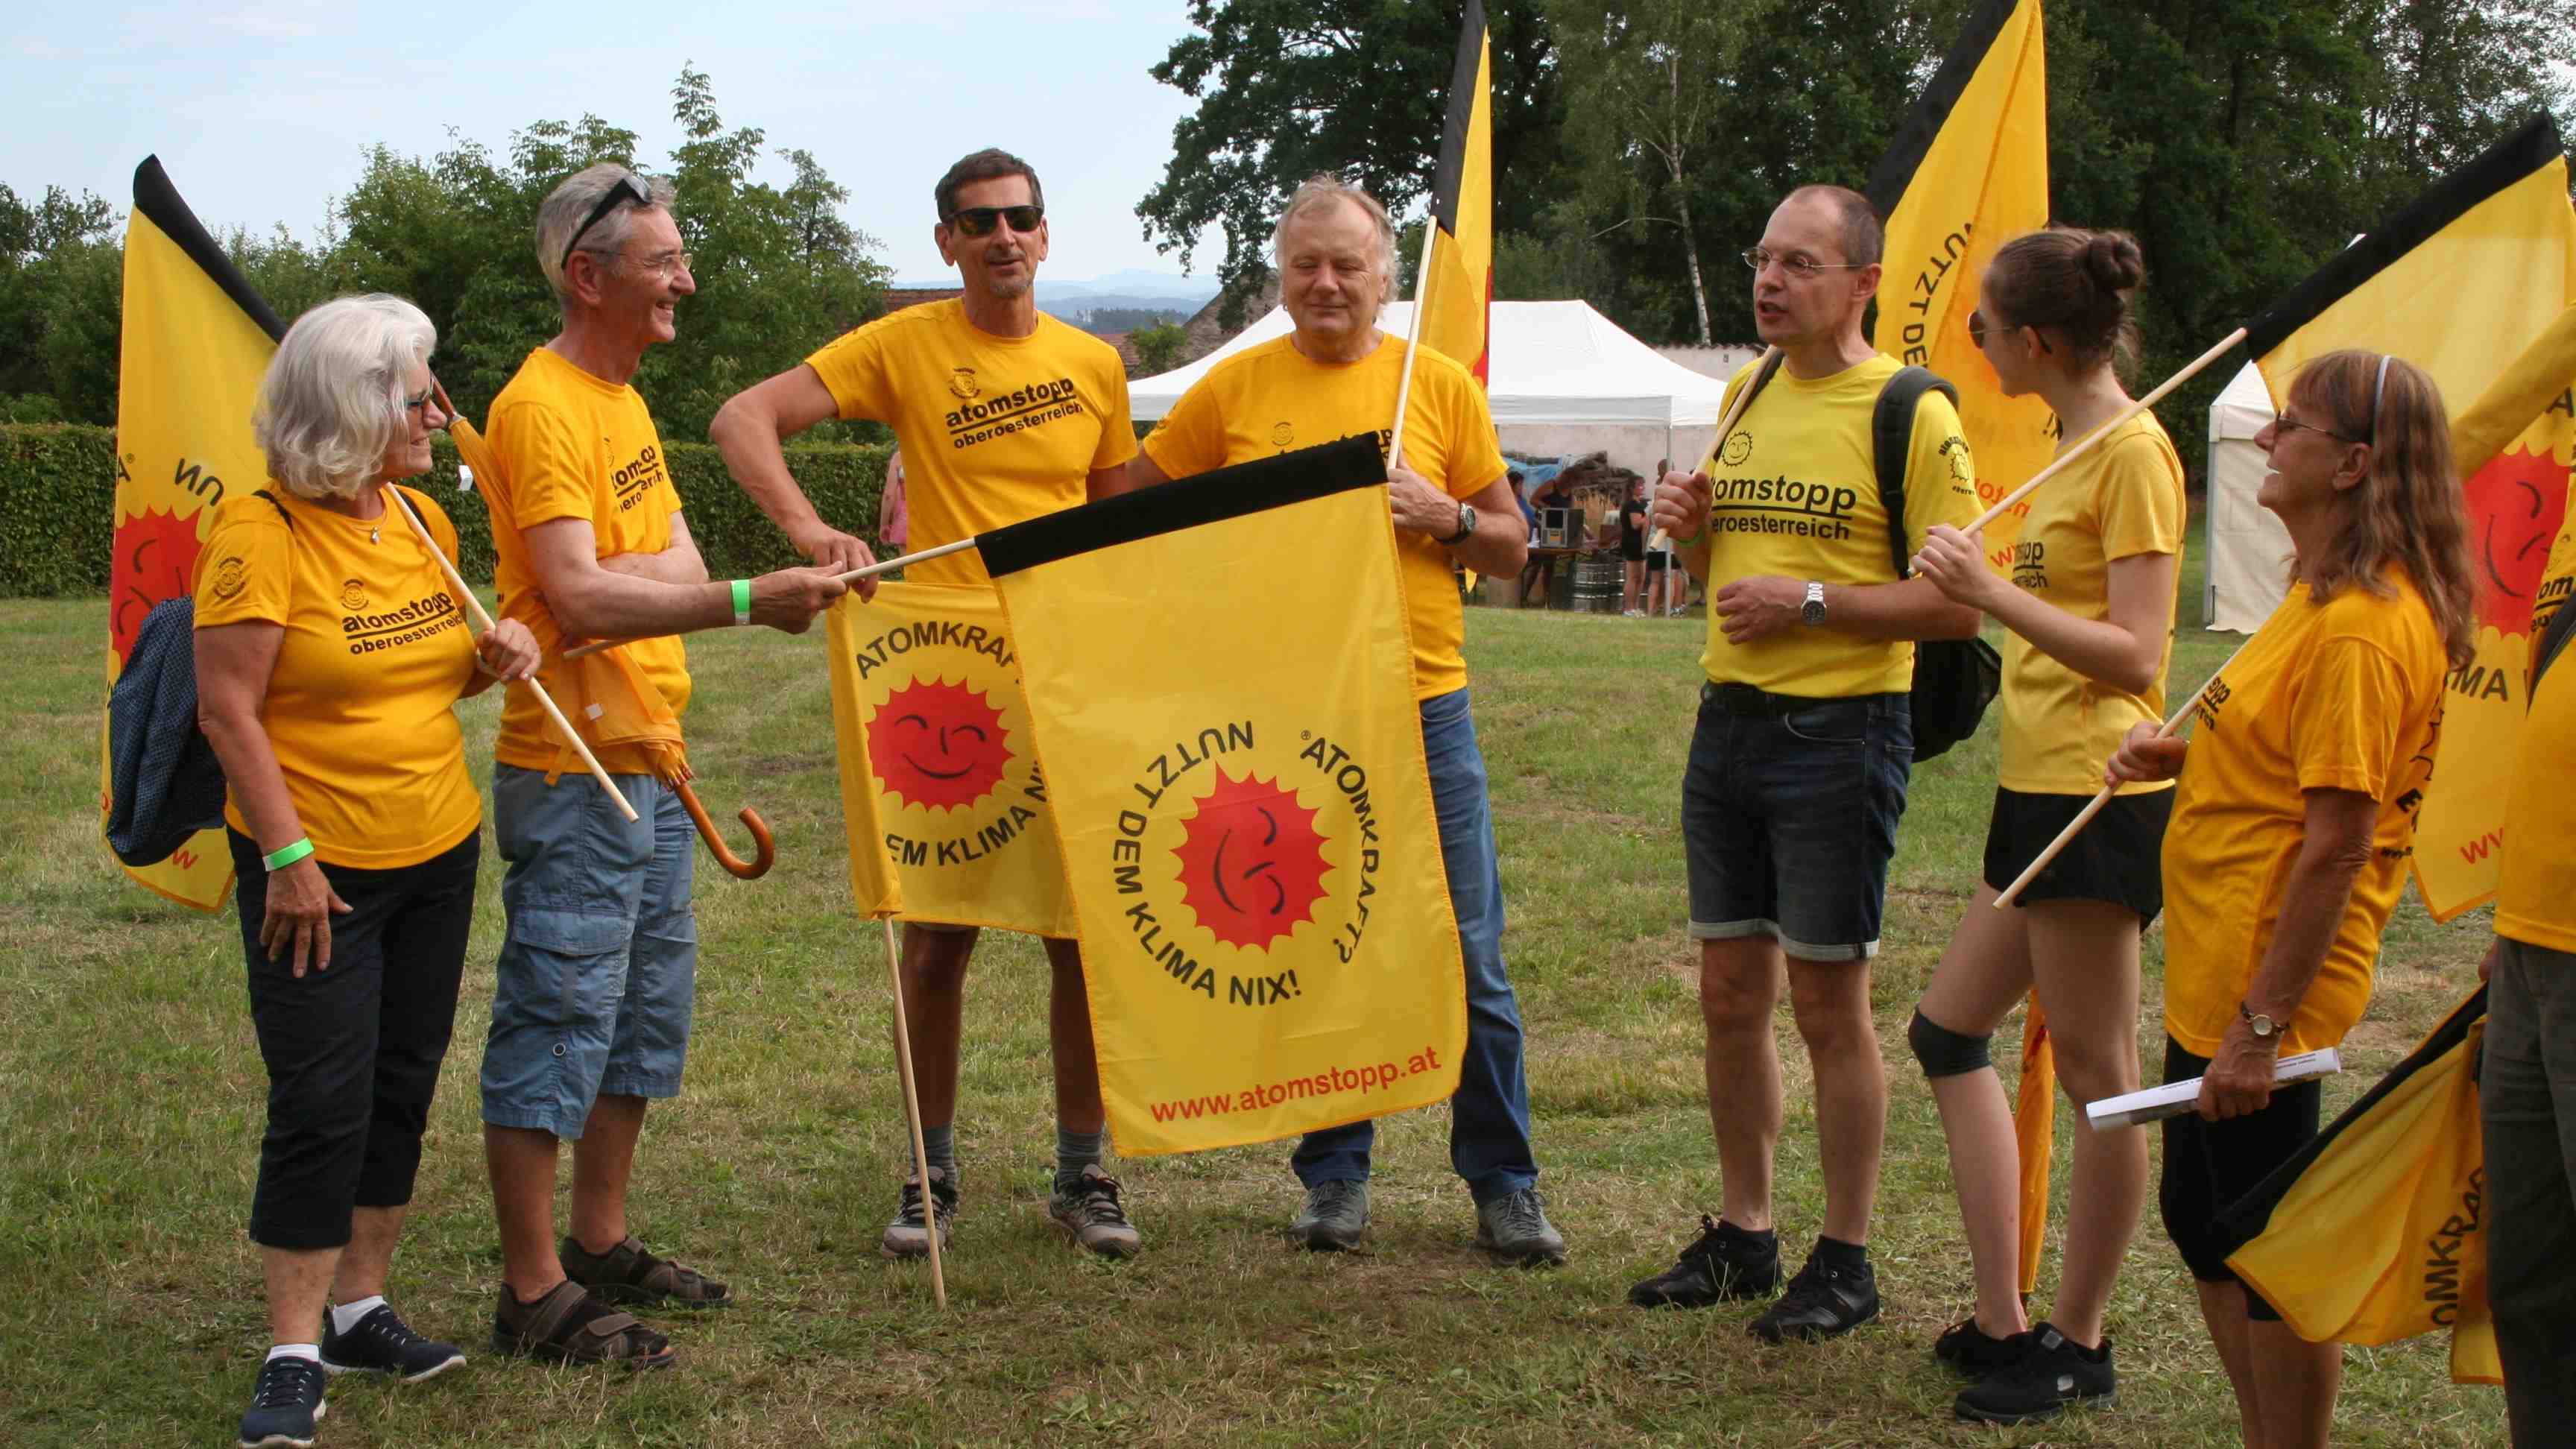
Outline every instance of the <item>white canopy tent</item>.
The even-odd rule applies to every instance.
[[[1673,363],[1580,300],[1493,303],[1488,397],[1504,448],[1536,456],[1607,450],[1615,463],[1647,472],[1661,456],[1686,466],[1710,446],[1724,395],[1724,384]],[[1223,359],[1287,333],[1292,325],[1284,310],[1275,308],[1211,353],[1172,372],[1133,381],[1129,390],[1133,416],[1141,422],[1163,418],[1183,393]],[[1378,325],[1401,347],[1413,306],[1401,301],[1384,307]]]
[[[2209,629],[2248,633],[2261,624],[2285,597],[2288,579],[2285,561],[2292,553],[2292,543],[2281,521],[2256,501],[2256,493],[2269,465],[2253,438],[2276,414],[2259,369],[2249,362],[2225,387],[2210,408],[2207,436],[2206,578],[2203,615]]]

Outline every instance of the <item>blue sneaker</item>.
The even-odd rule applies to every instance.
[[[272,1358],[263,1363],[255,1387],[252,1406],[240,1422],[239,1441],[242,1449],[308,1449],[315,1443],[316,1425],[325,1415],[326,1374],[320,1362],[298,1356]]]

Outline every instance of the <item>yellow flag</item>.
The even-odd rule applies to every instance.
[[[159,601],[190,594],[200,545],[224,496],[263,487],[267,468],[249,427],[256,393],[283,327],[181,200],[156,158],[147,158],[134,173],[134,205],[125,239],[107,681],[112,689],[144,617]],[[176,902],[212,913],[228,899],[234,876],[221,828],[201,831],[168,860],[149,867],[119,866],[138,883]],[[110,806],[105,726],[101,729],[101,822]]]
[[[2449,678],[2439,758],[2418,815],[2413,866],[2418,890],[2435,919],[2447,920],[2493,897],[2515,731],[2527,710],[2527,666],[2533,602],[2565,507],[2576,428],[2566,400],[2568,354],[2543,340],[2576,299],[2576,212],[2570,211],[2568,164],[2557,130],[2544,114],[2500,142],[2339,255],[2252,327],[2249,339],[2277,408],[2301,362],[2346,346],[2393,353],[2428,370],[2451,407],[2470,513],[2473,559],[2480,577],[2476,659]]]
[[[2482,985],[2401,1063],[2287,1164],[2226,1213],[2221,1230],[2244,1242],[2226,1261],[2304,1340],[2379,1345],[2437,1330],[2451,1331],[2453,1381],[2495,1384],[2503,1381],[2487,1301],[2483,1165],[2476,1068],[2485,1022],[2486,988]]]
[[[1969,332],[1969,317],[1978,305],[1978,280],[1996,249],[2017,235],[2044,227],[2049,219],[2044,43],[2040,0],[1988,0],[1944,59],[1872,174],[1867,194],[1886,221],[1886,246],[1873,343],[1879,351],[1934,371],[1958,387],[1961,422],[1977,463],[1980,508],[1994,504],[2047,463],[2058,444],[2056,418],[2038,397],[2006,398]],[[2008,571],[2026,504],[1988,524],[1981,538],[1990,567]]]
[[[884,583],[869,602],[847,594],[827,613],[834,726],[855,903],[862,915],[1070,937],[1075,933],[1055,824],[1036,758],[1014,650],[997,595],[989,587]]]
[[[1490,366],[1489,327],[1492,274],[1491,62],[1488,29],[1481,0],[1469,0],[1451,80],[1444,137],[1435,175],[1431,222],[1436,229],[1428,275],[1416,285],[1425,309],[1420,326],[1420,341],[1470,369],[1481,388],[1488,383]]]
[[[1430,1104],[1454,1092],[1465,1038],[1464,980],[1415,704],[1397,558],[1375,438],[1361,437],[1201,475],[984,534],[978,546],[1007,606],[1080,929],[1103,1094],[1119,1151],[1133,1155],[1183,1152],[1269,1140]]]

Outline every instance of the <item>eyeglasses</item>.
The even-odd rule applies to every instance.
[[[652,204],[651,193],[643,181],[631,172],[623,175],[601,197],[568,241],[559,264],[559,270],[567,267],[582,238],[621,203],[631,201],[638,206],[649,208]]]
[[[994,231],[997,220],[1006,221],[1013,233],[1032,233],[1044,219],[1043,207],[1034,203],[1003,207],[982,207],[964,208],[951,212],[944,220],[965,237],[982,237]]]
[[[1758,275],[1776,260],[1790,277],[1800,280],[1810,280],[1828,269],[1859,269],[1862,264],[1819,262],[1801,253],[1778,256],[1760,247],[1753,247],[1742,253],[1742,261]]]
[[[666,278],[678,273],[693,271],[693,254],[685,250],[669,251],[645,258],[633,258],[620,251],[606,251],[592,247],[591,254],[605,258],[626,263],[640,271],[655,272]]]
[[[405,412],[419,412],[427,406],[440,391],[434,379],[431,384],[415,395],[404,398],[401,405]]]
[[[1981,310],[1972,310],[1968,322],[1968,332],[1973,345],[1982,350],[1986,345],[1990,334],[1999,338],[2019,329],[1999,326],[1991,327],[1983,317]],[[2035,327],[2030,327],[2031,334],[2043,353],[2053,352],[2044,335]]]
[[[2276,416],[2274,423],[2276,433],[2295,431],[2312,431],[2336,440],[2352,444],[2361,444],[2366,440],[2353,438],[2327,428],[2303,422],[2283,413]]]

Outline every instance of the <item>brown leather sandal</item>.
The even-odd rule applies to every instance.
[[[558,1255],[568,1277],[590,1289],[603,1302],[626,1304],[664,1304],[677,1307],[715,1307],[729,1303],[729,1287],[675,1262],[651,1254],[631,1235],[605,1253],[593,1254],[583,1249],[576,1239],[567,1236],[559,1246]]]
[[[633,1370],[669,1368],[678,1357],[663,1335],[641,1323],[632,1314],[610,1308],[579,1284],[567,1279],[533,1304],[521,1304],[507,1284],[501,1286],[492,1342],[494,1352],[568,1364],[611,1363]]]

